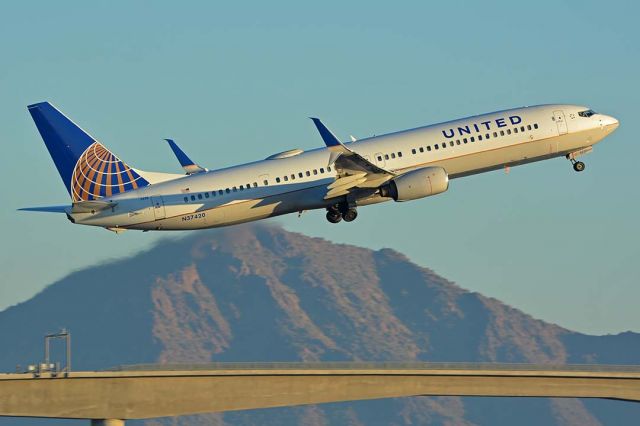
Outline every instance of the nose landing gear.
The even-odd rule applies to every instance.
[[[567,154],[566,157],[570,161],[573,166],[573,169],[577,172],[582,172],[586,167],[584,163],[576,160],[577,157],[588,154],[588,153],[592,152],[593,148],[589,146],[573,152]]]
[[[584,162],[572,160],[573,168],[576,172],[580,172],[584,170],[586,166],[585,166]]]

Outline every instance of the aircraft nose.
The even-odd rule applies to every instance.
[[[605,115],[603,115],[601,119],[602,126],[607,129],[611,131],[617,129],[619,125],[619,121],[615,118],[611,116]]]

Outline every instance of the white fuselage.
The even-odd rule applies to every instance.
[[[327,186],[336,179],[336,170],[331,165],[331,150],[320,148],[222,169],[199,173],[119,194],[104,200],[117,203],[112,209],[86,213],[74,213],[70,215],[75,223],[106,227],[112,229],[171,230],[196,229],[225,226],[295,212],[328,207],[342,200],[325,198]],[[585,118],[577,113],[588,108],[574,105],[544,105],[501,111],[374,137],[347,144],[350,149],[380,167],[398,174],[427,166],[443,167],[451,179],[497,169],[566,155],[594,145],[612,132],[619,124],[614,118],[599,113]],[[390,201],[374,189],[350,196],[349,203],[354,206]]]

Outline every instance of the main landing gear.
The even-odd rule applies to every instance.
[[[331,223],[339,223],[343,218],[345,222],[351,222],[357,218],[357,212],[356,208],[347,206],[349,205],[343,203],[339,204],[333,205],[327,208],[326,219]]]

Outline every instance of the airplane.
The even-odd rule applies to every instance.
[[[118,233],[128,230],[188,230],[221,227],[315,209],[326,209],[326,219],[331,223],[350,222],[356,219],[359,207],[388,201],[405,202],[439,194],[449,190],[449,180],[476,174],[558,157],[566,157],[578,173],[585,169],[585,164],[577,158],[591,152],[594,145],[612,133],[620,125],[617,119],[578,105],[552,104],[510,109],[358,140],[351,136],[351,142],[342,142],[317,118],[311,118],[326,146],[309,150],[293,149],[278,153],[261,160],[217,170],[210,170],[193,162],[171,138],[166,140],[184,170],[185,175],[142,171],[129,166],[48,102],[40,102],[27,107],[71,197],[71,203],[59,206],[23,208],[19,210],[64,213],[72,223],[102,227]]]

